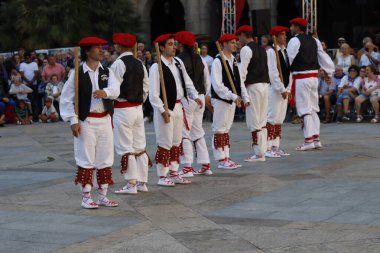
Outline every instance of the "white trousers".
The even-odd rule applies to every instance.
[[[268,117],[267,122],[272,125],[282,125],[285,119],[287,110],[288,100],[289,99],[284,99],[279,91],[276,91],[270,84],[268,91]],[[279,147],[280,145],[280,139],[281,138],[277,137],[273,140],[268,140],[268,148],[275,147]]]
[[[246,120],[248,128],[252,132],[257,132],[257,145],[253,145],[255,155],[259,155],[260,156],[264,155],[267,149],[267,130],[265,127],[267,123],[268,105],[268,83],[256,83],[247,86],[247,90],[249,97],[250,101],[250,105],[246,109]]]
[[[182,98],[181,102],[185,111],[187,126],[188,124],[189,129],[187,129],[186,124],[183,125],[182,137],[182,141],[183,155],[180,156],[181,164],[183,164],[190,167],[193,162],[193,143],[194,143],[196,154],[198,164],[206,164],[210,163],[210,160],[208,152],[206,143],[204,137],[205,133],[202,125],[203,121],[203,117],[205,108],[205,97],[203,94],[199,94],[199,98],[203,103],[202,108],[193,100]]]
[[[318,79],[315,77],[311,77],[309,78],[295,80],[296,90],[296,106],[297,112],[300,117],[303,117],[304,123],[303,133],[305,138],[309,138],[315,135],[320,135],[320,121],[318,116],[319,108],[318,101],[319,103],[318,94]]]
[[[174,146],[180,146],[182,139],[183,117],[182,107],[181,103],[177,103],[172,111],[169,110],[171,116],[169,123],[165,123],[162,115],[158,110],[154,110],[153,120],[154,122],[156,137],[156,141],[157,145],[163,148],[170,150]],[[167,176],[169,170],[174,171],[178,171],[179,165],[177,162],[171,162],[169,167],[164,167],[163,164],[157,164],[157,172],[158,176]]]
[[[211,102],[214,109],[213,117],[212,130],[214,134],[228,133],[233,123],[235,114],[236,104],[234,103],[230,104],[218,99],[212,99]],[[219,148],[215,149],[214,144],[214,139],[212,139],[212,147],[214,158],[218,161],[230,157],[229,150],[228,145],[223,148]]]
[[[114,140],[116,153],[121,156],[128,153],[137,153],[145,151],[146,147],[146,140],[142,106],[140,106],[121,108],[115,108],[113,117],[114,129]],[[139,156],[129,155],[128,160],[128,166],[127,170],[124,174],[124,178],[127,180],[136,180],[139,182],[148,182],[148,160],[147,153]]]
[[[106,168],[112,166],[114,161],[114,151],[113,136],[111,120],[110,114],[106,116],[101,118],[86,117],[85,121],[79,121],[80,129],[80,133],[78,138],[74,137],[74,154],[77,165],[83,168],[87,168],[89,169],[93,168],[100,169]]]

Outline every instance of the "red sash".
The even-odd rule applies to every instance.
[[[141,103],[133,103],[126,101],[120,102],[122,101],[115,101],[114,104],[114,108],[123,108],[134,107],[142,105]]]
[[[88,117],[99,118],[100,118],[104,117],[108,115],[108,112],[100,112],[102,113],[94,112],[90,112],[88,115]]]

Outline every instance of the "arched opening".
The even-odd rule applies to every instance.
[[[185,23],[184,14],[185,16],[184,8],[182,4],[179,0],[156,0],[152,6],[150,15],[151,17],[151,37],[153,41],[157,36],[162,34],[169,33],[174,33],[185,29]]]

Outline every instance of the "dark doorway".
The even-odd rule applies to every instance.
[[[162,34],[169,33],[174,33],[185,29],[184,9],[182,3],[178,0],[156,0],[152,6],[150,15],[151,17],[151,35],[152,41],[158,36]]]

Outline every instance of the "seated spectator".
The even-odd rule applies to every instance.
[[[340,84],[343,77],[347,75],[343,72],[343,67],[340,65],[336,65],[335,67],[335,71],[333,76],[332,76],[334,87],[335,85],[335,90],[338,91],[338,87]]]
[[[367,42],[365,49],[366,53],[362,54],[361,58],[360,59],[359,66],[367,66],[372,65],[376,70],[380,61],[380,56],[378,48],[371,42]]]
[[[361,108],[362,103],[369,100],[372,104],[374,111],[374,118],[370,121],[373,123],[377,123],[379,120],[379,97],[378,95],[380,87],[380,76],[378,76],[375,68],[371,65],[366,67],[366,73],[367,77],[364,80],[364,84],[361,85],[360,95],[356,97],[355,101],[355,105],[357,114],[356,122],[361,122],[363,119]]]
[[[349,74],[343,77],[338,87],[338,92],[337,94],[338,98],[336,103],[338,107],[337,118],[338,122],[341,122],[343,120],[348,121],[350,120],[349,113],[349,103],[354,102],[360,88],[361,79],[359,76],[359,68],[355,65],[349,66],[348,72]]]
[[[4,120],[8,120],[9,115],[7,114],[6,116],[7,111],[6,110],[9,106],[13,108],[12,111],[13,113],[16,105],[15,101],[10,98],[9,98],[7,90],[8,90],[6,86],[8,85],[4,82],[0,82],[0,115],[4,115]],[[9,121],[13,121],[14,115],[11,120]]]
[[[335,94],[336,89],[335,85],[331,79],[323,69],[319,69],[319,92],[320,104],[324,104],[325,112],[325,118],[322,123],[330,123],[331,121],[331,104],[335,104],[336,98],[336,92]]]
[[[59,81],[57,75],[52,75],[51,80],[52,81],[47,84],[45,89],[46,97],[52,97],[53,99],[53,104],[58,111],[59,114],[59,104],[60,98],[64,83]]]
[[[42,111],[41,115],[39,115],[39,122],[43,123],[47,123],[54,122],[58,121],[59,117],[57,112],[53,104],[53,100],[55,100],[51,97],[47,97],[45,100],[45,104]]]
[[[333,60],[333,53],[330,51],[328,51],[328,47],[327,46],[326,41],[322,40],[320,40],[322,47],[323,51],[329,55],[332,60]]]
[[[338,44],[338,49],[335,53],[335,54],[334,58],[336,59],[340,57],[341,57],[342,54],[341,49],[341,45],[345,43],[346,43],[346,42],[345,38],[341,37],[339,39],[338,37],[337,46]]]
[[[19,100],[24,101],[27,105],[31,114],[32,114],[32,110],[31,103],[27,96],[28,96],[28,94],[33,92],[33,90],[21,82],[21,76],[14,76],[13,79],[9,92],[10,95],[15,95],[18,101]]]
[[[0,127],[3,127],[6,122],[6,120],[4,112],[1,112],[0,110]]]
[[[137,52],[137,59],[138,59],[143,62],[144,62],[145,58],[143,52],[139,50]]]
[[[347,43],[343,43],[340,48],[341,53],[340,56],[336,58],[336,64],[342,66],[344,74],[348,74],[348,69],[350,66],[355,64],[355,58],[354,56],[350,54],[350,47]]]
[[[21,125],[26,125],[33,124],[32,116],[27,109],[25,101],[21,100],[17,101],[16,111],[16,115],[15,120],[16,120],[16,124]]]
[[[358,50],[357,55],[357,59],[360,60],[361,56],[366,53],[366,52],[365,48],[367,43],[370,42],[374,43],[373,42],[373,41],[371,37],[364,37],[362,41],[362,42],[363,47],[362,48]]]
[[[61,93],[63,88],[63,82],[59,81],[57,75],[52,75],[51,77],[51,81],[47,84],[45,89],[46,97],[52,97],[54,100],[59,102],[60,100]]]

